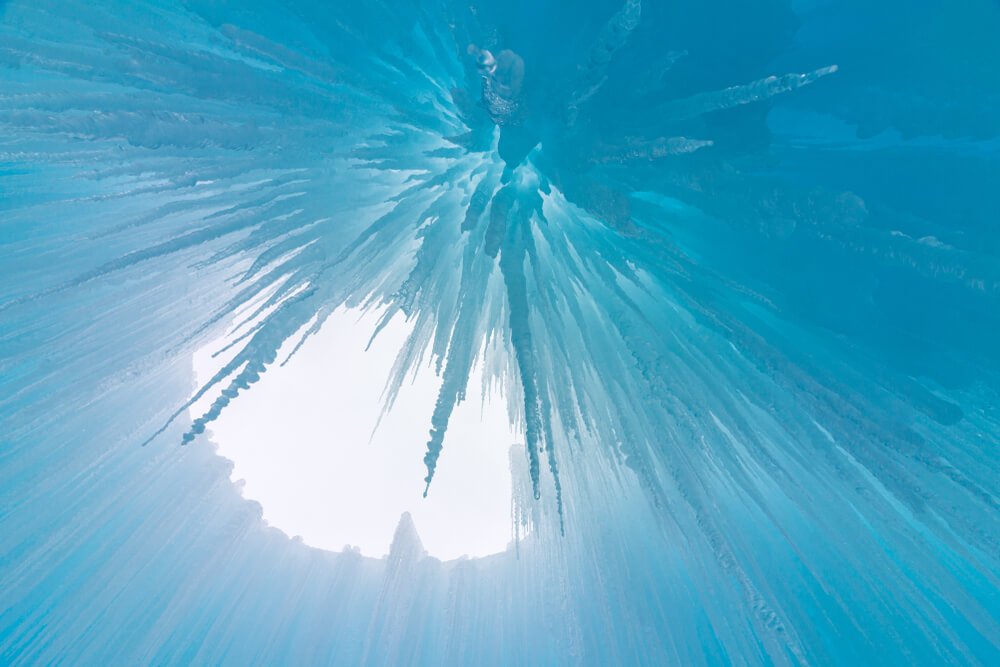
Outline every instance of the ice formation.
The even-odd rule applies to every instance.
[[[994,3],[731,0],[648,2],[209,0],[13,0],[0,3],[0,659],[17,664],[996,664],[1000,659],[1000,522],[998,496],[1000,275],[1000,120],[1000,6]],[[485,385],[501,388],[526,443],[512,460],[517,546],[493,557],[443,562],[427,556],[409,518],[402,520],[386,560],[310,549],[263,525],[201,434],[282,358],[280,349],[313,335],[341,307],[380,310],[413,326],[392,370],[386,410],[411,370],[429,358],[442,378],[423,457],[429,495],[437,464],[449,454],[448,424],[478,364]],[[190,356],[229,327],[237,327],[227,363],[206,384],[193,385]],[[206,412],[189,420],[188,406],[205,401]]]

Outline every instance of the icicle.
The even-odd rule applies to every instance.
[[[596,149],[592,160],[599,163],[620,163],[635,160],[652,160],[670,156],[691,153],[714,144],[711,140],[698,140],[681,137],[673,137],[667,138],[661,137],[656,139],[647,141],[637,140],[631,141],[622,146],[602,146]]]
[[[719,91],[708,92],[665,103],[654,109],[659,122],[666,123],[689,119],[703,114],[757,102],[790,92],[813,83],[822,78],[838,71],[838,67],[833,65],[802,74],[793,73],[780,76],[770,76],[748,84],[735,86]]]
[[[592,49],[587,63],[581,67],[579,81],[569,96],[567,107],[567,124],[571,126],[576,122],[581,105],[591,99],[605,83],[607,68],[615,53],[626,44],[631,33],[639,24],[641,13],[641,0],[626,0],[622,7],[603,28],[597,42]]]

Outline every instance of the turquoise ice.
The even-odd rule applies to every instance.
[[[774,0],[546,1],[12,0],[0,3],[0,664],[661,665],[736,664],[1000,664],[1000,374],[1000,5],[986,0]],[[312,549],[263,524],[258,507],[242,498],[204,434],[218,416],[284,359],[279,349],[314,334],[343,306],[405,318],[414,327],[388,380],[388,408],[409,372],[429,356],[442,380],[422,451],[430,495],[437,464],[449,455],[448,423],[476,368],[505,391],[512,423],[526,436],[512,463],[517,544],[493,557],[442,562],[426,554],[411,520],[404,516],[387,559]],[[243,321],[230,361],[207,384],[193,382],[192,353]]]

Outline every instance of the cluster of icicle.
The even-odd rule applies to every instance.
[[[684,52],[661,52],[624,87],[635,97],[616,106],[600,102],[616,76],[615,59],[658,38],[639,0],[629,0],[607,18],[577,66],[522,101],[543,118],[521,162],[504,161],[504,135],[480,100],[483,83],[467,45],[501,50],[483,12],[462,2],[280,3],[36,0],[0,5],[0,209],[3,213],[0,302],[3,415],[0,661],[90,661],[383,664],[533,664],[864,663],[937,659],[974,662],[996,654],[998,546],[995,388],[992,378],[951,391],[924,383],[839,338],[783,315],[766,288],[733,268],[736,258],[798,231],[805,250],[854,256],[996,303],[1000,270],[987,256],[882,230],[861,198],[843,190],[786,186],[717,149],[704,115],[769,102],[837,71],[833,66],[674,97],[662,82]],[[388,382],[387,410],[408,373],[429,358],[443,378],[424,455],[429,492],[453,411],[466,395],[473,365],[484,364],[484,382],[501,384],[526,443],[515,466],[517,548],[485,560],[442,563],[425,556],[407,519],[387,561],[316,552],[269,531],[228,482],[225,467],[197,438],[274,364],[284,343],[308,339],[342,305],[407,318],[414,326]],[[236,318],[241,325],[230,362],[191,394],[188,356]],[[188,405],[214,396],[207,413],[186,424]]]

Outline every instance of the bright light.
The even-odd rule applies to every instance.
[[[395,405],[371,437],[381,411],[383,390],[396,354],[409,330],[398,316],[379,335],[369,351],[363,351],[376,324],[374,313],[360,320],[358,311],[339,310],[285,367],[272,367],[252,389],[238,397],[209,428],[220,454],[234,462],[233,480],[245,480],[244,496],[261,503],[265,521],[315,547],[339,551],[347,544],[359,547],[365,556],[385,556],[402,512],[410,512],[427,552],[441,559],[487,555],[503,551],[511,539],[511,481],[507,451],[518,438],[509,427],[505,402],[497,395],[489,396],[481,411],[480,377],[471,377],[467,400],[455,410],[428,498],[423,498],[425,472],[423,457],[439,382],[431,368],[422,369],[413,385],[405,385]],[[200,350],[194,357],[195,376],[203,383],[221,364],[210,355],[222,347],[222,341]]]

